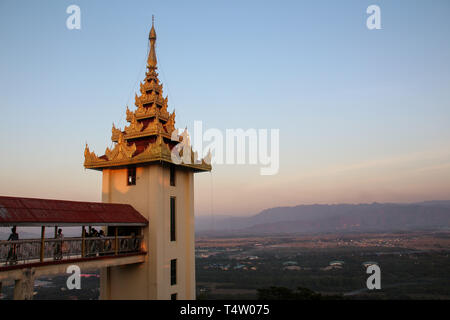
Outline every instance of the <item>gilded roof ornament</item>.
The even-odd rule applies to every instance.
[[[126,141],[125,141],[123,133],[120,133],[118,140],[118,141],[112,150],[108,148],[106,149],[105,154],[109,161],[115,161],[128,159],[132,157],[132,156],[136,150],[136,145],[134,144],[130,146],[129,147]]]
[[[86,144],[84,153],[85,159],[85,165],[89,163],[95,162],[102,161],[94,152],[90,152],[87,142]]]
[[[152,27],[149,36],[150,46],[150,50],[147,62],[147,67],[150,71],[151,70],[157,69],[157,62],[155,46],[156,40],[156,33],[154,27],[154,21],[152,21]]]
[[[168,121],[166,122],[165,127],[168,133],[171,134],[175,129],[175,110],[169,117]]]
[[[124,129],[126,133],[126,134],[130,134],[137,133],[141,131],[143,127],[143,123],[142,122],[138,122],[134,113],[133,113],[131,117],[130,125],[125,127]]]

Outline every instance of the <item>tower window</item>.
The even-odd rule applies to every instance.
[[[127,173],[127,185],[136,185],[136,167],[129,167]]]
[[[176,285],[177,277],[176,273],[177,265],[177,261],[176,259],[172,259],[171,262],[171,277],[170,282],[171,280],[171,285]]]
[[[174,166],[170,166],[170,186],[175,186],[175,168]]]
[[[171,197],[170,200],[170,241],[176,241],[176,213],[175,209],[176,199],[175,197]]]
[[[175,294],[171,294],[171,300],[177,300],[177,293],[173,293]]]

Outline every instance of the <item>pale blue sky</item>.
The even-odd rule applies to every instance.
[[[125,105],[133,106],[138,81],[143,80],[149,28],[154,13],[157,35],[157,50],[160,78],[169,97],[169,110],[176,108],[177,126],[191,128],[194,120],[203,120],[205,128],[280,128],[281,145],[280,174],[261,178],[258,167],[217,166],[212,174],[197,175],[196,204],[198,213],[250,214],[269,206],[319,202],[414,201],[450,197],[450,19],[450,1],[440,1],[227,1],[1,1],[0,5],[0,106],[1,110],[0,125],[0,194],[100,201],[100,173],[85,171],[82,166],[85,141],[100,155],[109,144],[112,121],[123,128],[125,124]],[[373,3],[381,7],[382,31],[366,29],[366,8]],[[81,7],[81,30],[68,30],[66,9],[71,3]]]

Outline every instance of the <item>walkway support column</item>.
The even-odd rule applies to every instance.
[[[21,278],[17,280],[15,280],[14,295],[13,296],[14,300],[33,300],[34,278],[35,272],[34,268],[28,268],[30,269],[25,269],[23,270]]]
[[[40,257],[40,262],[42,262],[44,261],[45,243],[45,226],[42,226],[41,229],[41,240]]]
[[[119,247],[118,234],[118,227],[115,227],[115,255],[117,255],[119,251]]]
[[[85,226],[82,226],[82,236],[81,251],[81,255],[83,259],[85,256]]]

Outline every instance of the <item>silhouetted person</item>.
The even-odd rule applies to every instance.
[[[16,228],[15,226],[11,229],[11,233],[8,239],[8,241],[14,241],[19,240],[19,236],[17,232],[16,233]]]
[[[91,241],[90,239],[87,243],[88,252],[86,256],[96,256],[99,250],[98,249],[98,241],[93,239]],[[95,228],[91,228],[89,235],[90,238],[94,238],[98,237],[98,233],[96,229]]]
[[[7,262],[8,260],[9,264],[17,264],[17,254],[16,249],[17,244],[13,243],[8,253]],[[19,240],[19,236],[17,232],[16,233],[16,228],[15,226],[11,229],[11,233],[9,237],[8,236],[8,241],[15,241]]]
[[[94,228],[92,228],[90,232],[90,235],[88,236],[93,237],[97,237],[98,235],[98,233],[96,229]]]
[[[54,258],[56,260],[61,260],[63,256],[62,248],[63,244],[64,236],[62,232],[62,229],[58,229],[58,232],[56,237],[58,241],[56,242]]]
[[[132,251],[136,251],[138,248],[138,242],[135,232],[132,232],[131,235],[131,240],[130,238],[131,244],[130,242],[131,247],[130,250]]]
[[[100,256],[104,255],[105,248],[106,244],[105,240],[102,239],[97,242],[99,242],[98,244],[99,254]],[[100,230],[98,234],[99,239],[100,238],[104,238],[105,236],[105,234],[103,230]]]

